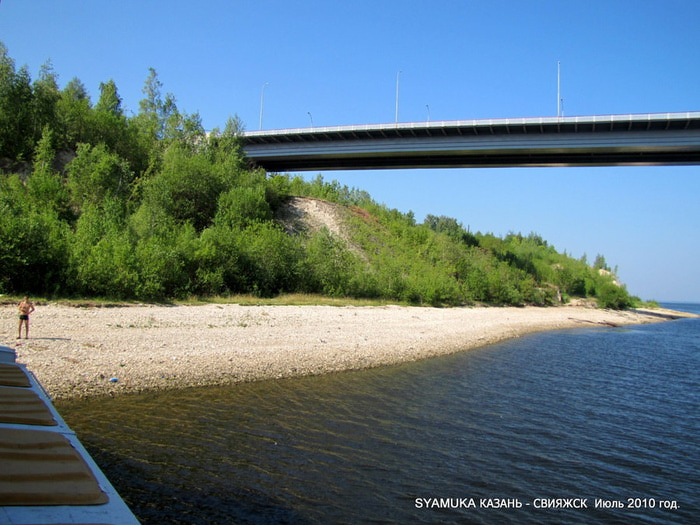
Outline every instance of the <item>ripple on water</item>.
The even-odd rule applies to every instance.
[[[450,522],[495,523],[592,523],[687,523],[698,515],[700,408],[700,322],[693,320],[627,329],[575,330],[537,334],[464,353],[400,366],[320,377],[59,403],[60,409],[143,523],[416,523]],[[482,498],[517,498],[524,503],[540,498],[587,498],[590,507],[594,498],[625,500],[629,497],[677,501],[680,509],[569,510],[507,509],[417,509],[415,498],[450,498]]]

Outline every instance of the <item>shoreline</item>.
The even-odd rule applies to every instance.
[[[235,304],[219,304],[170,306],[148,305],[109,307],[74,307],[48,303],[39,305],[31,317],[29,339],[17,339],[16,305],[0,305],[0,344],[16,350],[18,362],[26,364],[54,399],[102,396],[200,386],[217,386],[254,381],[316,375],[398,364],[468,350],[534,332],[581,327],[636,325],[697,316],[663,309],[615,311],[579,306],[533,307],[479,307],[445,308],[390,306],[243,306]]]

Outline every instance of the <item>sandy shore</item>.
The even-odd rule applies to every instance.
[[[53,304],[39,305],[31,318],[30,339],[17,340],[16,306],[0,306],[0,345],[17,349],[17,362],[25,363],[54,398],[101,395],[204,385],[216,385],[360,369],[416,360],[473,348],[531,332],[573,327],[641,324],[672,319],[675,313],[664,311],[621,312],[573,306],[545,308],[451,308],[447,309],[407,307],[257,306],[222,305],[178,306],[73,307]]]

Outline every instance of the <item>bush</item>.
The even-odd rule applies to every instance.
[[[429,215],[418,225],[412,212],[404,213],[373,201],[367,193],[318,176],[308,182],[299,177],[267,174],[263,169],[247,169],[240,134],[243,124],[236,118],[229,119],[224,130],[205,134],[199,116],[179,113],[172,94],[161,96],[161,83],[151,68],[137,116],[125,116],[115,82],[102,83],[100,100],[94,108],[83,85],[75,78],[59,93],[55,75],[47,66],[33,84],[25,67],[18,70],[0,42],[0,161],[4,169],[22,169],[22,176],[0,173],[0,292],[47,294],[67,293],[161,300],[194,294],[251,293],[270,295],[285,291],[310,291],[337,296],[376,297],[432,305],[457,304],[473,301],[503,304],[548,303],[556,291],[568,295],[598,296],[602,307],[623,308],[634,302],[625,289],[614,285],[606,260],[599,254],[593,267],[558,252],[538,235],[509,234],[502,239],[490,234],[473,233],[451,217]],[[289,195],[318,197],[348,207],[342,242],[326,231],[312,237],[290,236],[274,224],[273,213]],[[55,166],[56,152],[77,153],[63,173]]]
[[[359,291],[353,287],[353,277],[361,272],[356,258],[347,248],[343,242],[332,236],[329,230],[325,229],[311,237],[306,246],[303,266],[304,270],[302,277],[305,291],[312,293],[319,293],[332,296],[343,296],[354,295]]]
[[[255,223],[241,232],[240,237],[240,245],[241,267],[245,276],[248,291],[263,296],[271,296],[282,292],[295,290],[298,280],[298,263],[301,258],[301,249],[296,240],[288,235],[279,227],[271,223]]]
[[[33,204],[19,178],[15,176],[0,179],[0,290],[9,293],[31,293],[39,295],[51,295],[67,291],[65,281],[69,253],[68,240],[71,233],[68,225],[62,221],[56,211],[50,208],[43,208]]]
[[[246,291],[245,283],[246,281],[241,269],[240,240],[240,231],[214,226],[202,232],[197,250],[193,256],[197,267],[195,277],[196,287],[195,292],[204,295],[218,295],[228,293],[237,293]]]
[[[211,163],[204,155],[193,155],[185,149],[176,145],[169,148],[165,155],[163,168],[145,183],[143,206],[150,208],[160,210],[180,224],[191,223],[198,232],[210,225],[216,213],[219,196],[225,189],[224,181],[219,177]]]
[[[599,307],[620,310],[631,307],[632,305],[632,300],[625,288],[608,281],[599,285],[596,293]]]
[[[140,281],[133,243],[125,232],[113,231],[106,233],[93,245],[86,249],[79,249],[79,255],[74,254],[74,286],[81,295],[106,297],[118,299],[126,299],[139,297],[139,285]]]
[[[218,201],[218,207],[215,219],[215,223],[220,226],[231,229],[244,228],[254,223],[268,221],[272,219],[272,213],[266,197],[265,187],[260,184],[250,187],[235,187],[221,194]]]
[[[129,196],[134,175],[127,163],[116,155],[109,152],[103,144],[92,146],[88,144],[79,144],[76,157],[68,164],[68,174],[67,185],[70,192],[72,202],[79,210],[89,204],[98,205],[107,198],[126,200]]]

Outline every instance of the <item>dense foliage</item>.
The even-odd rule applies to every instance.
[[[593,266],[561,254],[537,235],[512,234],[504,238],[466,231],[455,219],[432,215],[419,225],[412,216],[375,203],[367,193],[324,181],[321,176],[309,181],[247,167],[239,142],[240,122],[232,117],[224,129],[205,133],[198,115],[180,113],[172,94],[163,95],[156,71],[149,70],[138,114],[127,117],[114,81],[101,83],[99,100],[94,105],[81,81],[73,78],[62,90],[50,65],[44,66],[33,82],[25,66],[18,70],[2,44],[0,48],[0,293],[64,297],[76,295],[120,299],[158,300],[243,293],[270,295],[286,292],[305,292],[341,296],[385,298],[419,304],[552,304],[571,296],[596,297],[605,307],[624,308],[632,302],[624,287],[619,286],[600,255]],[[333,235],[326,229],[298,234],[286,233],[274,215],[290,196],[306,196],[335,202],[343,212],[344,236]]]

